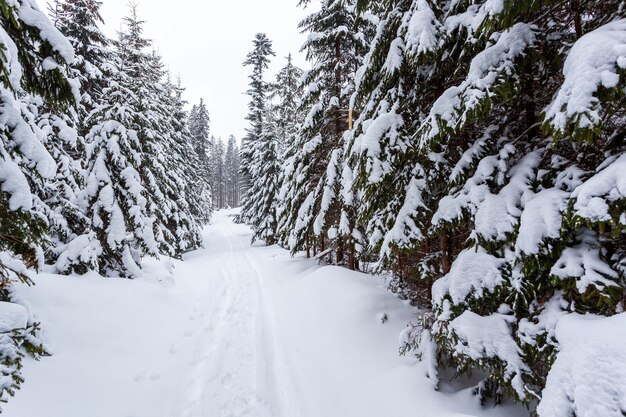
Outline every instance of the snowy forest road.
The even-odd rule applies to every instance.
[[[201,316],[208,319],[205,327],[197,330],[202,334],[198,339],[197,350],[194,358],[195,368],[188,383],[187,398],[179,412],[173,414],[185,417],[222,416],[281,417],[287,408],[285,398],[277,389],[286,386],[285,375],[278,375],[276,368],[280,355],[277,354],[275,336],[272,331],[273,313],[267,306],[260,282],[263,278],[249,254],[249,235],[234,233],[232,222],[221,218],[206,239],[206,250],[195,253],[186,266],[193,270],[218,271],[219,278],[212,280],[212,287],[203,302],[207,309]]]
[[[251,228],[232,222],[235,211],[218,211],[204,233],[204,248],[188,254],[183,261],[146,259],[143,268],[146,276],[136,280],[104,278],[96,274],[70,277],[41,273],[34,287],[16,286],[16,294],[43,326],[42,339],[52,354],[38,362],[28,358],[23,369],[25,384],[2,408],[5,417],[400,417],[417,414],[426,417],[516,417],[529,415],[521,406],[481,407],[468,386],[441,384],[439,393],[433,390],[433,381],[425,377],[428,366],[411,355],[402,358],[398,353],[398,336],[409,322],[415,322],[417,310],[386,291],[383,279],[295,256],[276,246],[250,245]]]

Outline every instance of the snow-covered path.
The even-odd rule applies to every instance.
[[[43,338],[53,355],[36,363],[30,359],[23,370],[26,381],[21,391],[3,408],[6,417],[235,417],[374,417],[522,416],[528,413],[519,408],[481,408],[466,388],[445,385],[436,393],[425,376],[425,368],[412,357],[398,357],[398,335],[408,322],[415,319],[416,310],[385,291],[380,279],[296,257],[277,247],[250,246],[250,229],[233,223],[230,211],[217,212],[213,224],[206,229],[205,248],[188,255],[184,261],[152,260],[145,267],[148,277],[142,280],[104,279],[98,276],[70,277],[42,274],[34,288],[18,287],[18,295],[44,327]],[[379,318],[383,313],[389,318],[383,325]]]
[[[280,359],[275,349],[271,323],[274,319],[268,309],[261,285],[262,277],[250,255],[248,234],[238,235],[232,230],[236,226],[222,217],[207,237],[207,248],[192,255],[183,269],[213,271],[219,272],[212,281],[210,290],[204,294],[203,304],[207,307],[198,318],[209,318],[199,331],[194,361],[195,367],[189,377],[185,398],[173,414],[185,417],[216,416],[250,416],[267,417],[284,415],[285,403],[278,388],[284,386],[286,382],[278,380],[274,367]]]

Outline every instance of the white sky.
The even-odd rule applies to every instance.
[[[311,10],[303,10],[297,7],[298,0],[179,0],[175,2],[170,0],[137,0],[139,5],[138,11],[141,19],[145,21],[145,36],[154,40],[154,44],[173,74],[180,74],[186,91],[186,100],[193,104],[204,98],[210,113],[212,134],[225,140],[233,133],[239,140],[243,135],[247,123],[244,118],[247,112],[248,97],[246,93],[250,68],[241,66],[247,54],[251,49],[254,35],[264,31],[272,41],[276,53],[268,74],[268,80],[284,65],[287,54],[291,52],[299,66],[306,70],[307,65],[299,50],[306,37],[298,33],[297,24]],[[106,24],[104,31],[113,38],[128,10],[128,0],[104,0],[101,12]]]

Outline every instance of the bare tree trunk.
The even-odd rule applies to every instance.
[[[344,242],[342,238],[339,238],[336,256],[336,263],[339,264],[343,263],[344,259]]]
[[[307,236],[306,241],[306,257],[309,258],[311,257],[310,246],[309,242],[309,238]]]

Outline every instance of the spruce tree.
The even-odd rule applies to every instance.
[[[424,315],[409,342],[423,358],[454,366],[459,375],[481,367],[487,376],[475,389],[484,401],[490,397],[499,403],[506,395],[525,402],[539,397],[544,385],[550,395],[539,404],[539,415],[556,415],[552,405],[578,401],[575,397],[555,398],[561,390],[550,387],[550,369],[559,348],[554,329],[559,316],[577,312],[611,315],[622,309],[623,281],[618,280],[624,264],[623,228],[615,223],[624,200],[614,175],[620,168],[625,150],[622,142],[624,114],[614,94],[623,87],[624,76],[614,44],[624,10],[615,2],[579,4],[518,2],[496,6],[491,2],[466,3],[389,2],[359,80],[357,111],[362,110],[351,147],[356,179],[355,192],[363,195],[365,206],[363,221],[385,260],[403,280],[422,281],[414,297],[423,303],[432,296],[432,313]],[[612,73],[587,89],[573,80],[599,80],[600,67]],[[588,208],[594,197],[604,201],[598,213]],[[430,367],[429,377],[437,379],[436,367]],[[589,58],[588,52],[598,48],[599,53]],[[570,407],[557,407],[566,416]]]
[[[238,157],[239,151],[235,137],[232,134],[229,138],[225,155],[225,168],[226,194],[226,203],[228,207],[237,207],[239,204],[239,168]]]
[[[21,319],[7,324],[0,334],[0,359],[3,377],[0,386],[0,401],[7,401],[24,380],[20,372],[24,350],[36,356],[44,353],[36,336],[38,325],[30,320],[24,307],[12,303],[11,285],[17,281],[32,283],[32,269],[40,267],[43,260],[40,246],[47,235],[45,217],[37,212],[36,197],[32,190],[44,188],[56,173],[56,163],[40,140],[35,122],[36,116],[19,99],[27,94],[40,98],[47,106],[55,106],[60,110],[70,108],[75,98],[73,89],[68,77],[68,65],[75,59],[71,45],[50,23],[33,0],[17,0],[9,2],[0,0],[0,24],[3,34],[3,45],[0,57],[0,113],[2,122],[0,126],[0,183],[2,191],[0,195],[0,299],[3,311]]]
[[[278,238],[277,234],[279,202],[278,198],[280,186],[282,180],[280,164],[287,145],[294,142],[299,121],[298,101],[300,94],[300,88],[299,79],[301,75],[301,70],[294,66],[290,55],[287,59],[287,64],[279,72],[274,83],[268,85],[268,95],[265,106],[265,114],[262,118],[261,135],[253,142],[249,144],[253,156],[248,167],[253,179],[246,193],[246,198],[243,205],[243,211],[248,217],[248,222],[255,232],[253,240],[262,239],[267,245],[276,243]]]
[[[447,233],[429,234],[430,220],[443,193],[441,185],[447,178],[444,172],[434,175],[434,169],[448,166],[445,160],[436,157],[441,149],[433,149],[432,153],[423,151],[414,144],[414,136],[430,107],[448,81],[445,76],[459,65],[459,59],[446,58],[442,3],[432,2],[403,1],[390,3],[381,9],[373,2],[362,2],[362,13],[366,15],[371,8],[378,10],[380,21],[369,51],[357,76],[357,93],[354,100],[355,127],[350,137],[348,164],[354,175],[354,191],[362,196],[360,203],[360,220],[379,271],[393,271],[389,289],[420,303],[430,303],[430,285],[450,264]]]
[[[270,57],[275,55],[272,47],[272,43],[264,33],[258,33],[253,41],[253,49],[247,56],[244,66],[251,66],[252,70],[248,92],[251,100],[248,106],[249,112],[246,118],[250,124],[242,141],[240,153],[240,171],[242,194],[242,209],[239,220],[248,224],[253,213],[249,211],[252,203],[249,199],[248,189],[253,186],[256,179],[253,170],[259,156],[257,152],[257,142],[262,135],[267,95],[269,87],[264,79],[264,75],[270,61]]]
[[[303,71],[293,64],[292,56],[290,53],[287,58],[287,63],[278,73],[274,82],[270,84],[268,98],[273,104],[273,108],[271,113],[275,117],[276,132],[279,142],[278,154],[283,155],[289,145],[295,141],[299,125],[303,118],[300,109],[300,100],[302,97],[302,87],[300,81]]]
[[[204,196],[203,200],[212,200],[211,175],[209,155],[210,145],[210,119],[209,114],[203,99],[201,99],[199,105],[194,105],[188,116],[188,123],[195,155],[194,159],[195,163],[195,172],[193,184],[194,194]],[[192,206],[192,212],[195,218],[201,223],[205,224],[209,222],[212,211],[213,203],[208,207],[201,203],[195,202]]]
[[[90,0],[56,0],[51,7],[53,21],[58,30],[69,40],[75,51],[75,59],[71,64],[70,73],[74,80],[79,82],[80,94],[77,110],[70,115],[60,113],[52,106],[39,106],[38,123],[44,136],[44,143],[57,162],[57,175],[53,185],[43,190],[38,194],[47,209],[43,210],[49,219],[49,241],[46,248],[46,260],[54,265],[54,270],[59,273],[84,273],[97,267],[98,246],[94,235],[90,230],[90,223],[80,206],[80,195],[84,185],[84,176],[82,162],[85,158],[84,136],[90,128],[85,123],[88,115],[93,109],[106,83],[106,76],[110,69],[110,60],[109,41],[97,25],[103,23],[100,13],[101,2]]]
[[[211,178],[211,182],[213,191],[214,207],[221,209],[226,207],[225,188],[226,182],[225,159],[225,149],[224,144],[221,138],[217,138],[212,137],[209,151],[209,155]]]
[[[212,202],[210,190],[206,188],[206,180],[197,175],[198,157],[192,145],[192,137],[187,124],[187,114],[184,108],[186,103],[182,97],[183,89],[179,79],[176,84],[172,83],[169,76],[164,86],[168,94],[166,113],[170,127],[168,136],[171,150],[168,154],[166,166],[167,171],[175,173],[173,187],[169,191],[175,193],[168,198],[178,201],[179,211],[175,218],[169,221],[173,226],[179,221],[182,227],[170,229],[178,230],[177,235],[181,242],[179,250],[183,252],[197,248],[203,243],[200,233],[200,227],[210,219]],[[198,218],[195,213],[203,213],[202,218]]]
[[[75,58],[71,68],[72,77],[80,82],[81,99],[79,109],[79,136],[84,137],[90,128],[83,124],[87,116],[96,106],[96,102],[107,82],[107,77],[111,69],[111,53],[109,49],[110,41],[98,26],[105,23],[99,13],[103,2],[96,0],[55,0],[50,7],[53,21],[56,27],[71,43],[75,51]]]
[[[184,185],[186,178],[184,168],[188,161],[183,162],[182,158],[188,154],[187,144],[182,143],[180,122],[173,117],[179,110],[172,101],[172,92],[165,77],[160,57],[154,52],[147,58],[148,65],[143,77],[147,82],[136,95],[140,100],[139,106],[148,117],[149,124],[141,126],[140,135],[143,154],[142,168],[140,172],[148,193],[148,213],[154,220],[154,233],[159,246],[160,253],[174,257],[180,257],[184,252],[198,247],[199,235],[198,226],[190,216]]]
[[[246,192],[246,198],[243,208],[249,215],[249,223],[254,231],[253,241],[262,239],[268,246],[277,243],[277,197],[279,192],[281,167],[280,160],[280,142],[277,123],[275,118],[277,114],[271,106],[267,106],[263,122],[261,135],[254,144],[254,158],[250,166],[250,171],[255,175],[250,187]]]
[[[101,247],[101,254],[99,258],[99,270],[104,276],[119,275],[132,278],[140,274],[140,259],[145,255],[159,255],[159,246],[154,233],[154,220],[147,205],[154,200],[145,185],[145,180],[154,178],[152,173],[148,172],[143,152],[146,139],[143,134],[152,121],[144,112],[141,91],[149,81],[143,78],[147,75],[148,55],[144,50],[150,42],[141,37],[141,25],[133,6],[130,17],[125,18],[126,32],[120,32],[115,51],[115,71],[102,94],[101,103],[91,114],[87,122],[93,126],[87,136],[87,180],[85,198],[85,207]]]
[[[354,90],[355,73],[362,61],[367,46],[366,23],[355,14],[355,1],[323,1],[319,11],[311,14],[300,23],[300,29],[315,34],[309,37],[303,48],[314,67],[301,77],[306,87],[301,104],[306,114],[296,140],[287,151],[288,162],[281,192],[281,215],[279,226],[282,242],[294,252],[302,250],[325,251],[331,248],[332,254],[329,259],[340,264],[346,263],[352,268],[356,268],[356,238],[354,216],[350,214],[351,197],[342,191],[343,185],[349,182],[350,173],[346,172],[343,180],[342,160],[345,146],[344,134],[348,129],[350,98]]]

